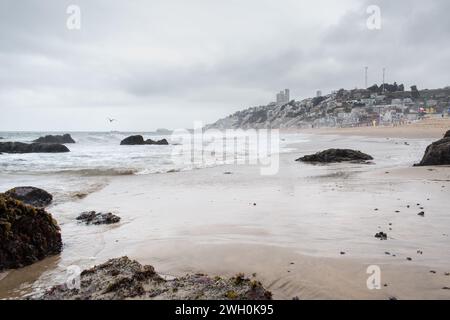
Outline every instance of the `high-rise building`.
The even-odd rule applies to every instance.
[[[316,97],[322,97],[322,91],[320,90],[319,89],[316,93]]]
[[[285,91],[280,91],[276,96],[276,101],[277,105],[282,105],[286,104],[290,102],[290,90],[288,89],[283,90]]]
[[[290,91],[289,89],[285,89],[284,95],[285,101],[285,103],[289,103],[290,101]]]

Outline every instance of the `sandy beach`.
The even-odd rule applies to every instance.
[[[423,120],[409,124],[397,126],[378,126],[374,127],[372,126],[348,128],[324,128],[303,130],[306,132],[316,134],[332,134],[362,136],[370,137],[389,138],[400,138],[419,139],[434,138],[436,139],[441,138],[443,133],[450,128],[450,118],[433,117],[431,118],[427,118]]]
[[[346,134],[307,135],[307,142],[291,146],[296,151],[280,154],[280,170],[275,176],[261,176],[257,165],[230,165],[164,174],[114,176],[98,190],[84,198],[61,202],[49,208],[61,226],[65,250],[59,256],[50,258],[31,266],[3,273],[0,279],[0,298],[22,297],[26,294],[64,281],[66,267],[76,265],[83,269],[123,255],[153,266],[164,275],[177,276],[196,272],[229,276],[242,272],[249,276],[253,274],[278,299],[386,299],[450,299],[450,291],[442,289],[450,286],[450,253],[448,249],[450,229],[449,207],[450,167],[413,168],[413,164],[421,159],[424,149],[434,138],[434,133],[424,138],[417,135],[416,127],[385,129],[398,131],[398,138],[375,137],[375,133],[362,137],[354,137],[371,130],[345,130]],[[350,147],[363,150],[375,156],[374,165],[347,163],[317,166],[294,162],[299,156],[327,147]],[[75,223],[75,216],[86,210],[111,211],[123,218],[117,226],[83,226]],[[368,266],[378,266],[381,271],[381,289],[368,290]],[[386,232],[389,238],[383,242],[373,236],[380,231]],[[417,216],[423,209],[425,217]],[[405,140],[403,132],[409,132]]]

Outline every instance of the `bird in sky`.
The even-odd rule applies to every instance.
[[[110,123],[114,122],[115,121],[117,120],[112,118],[107,118]]]

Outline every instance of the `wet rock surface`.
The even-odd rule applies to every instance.
[[[49,205],[53,200],[53,196],[45,190],[39,188],[28,186],[23,187],[17,187],[9,190],[5,192],[5,196],[6,195],[17,200],[21,201],[26,204],[37,207],[45,207]]]
[[[39,138],[33,141],[33,142],[38,143],[50,143],[65,144],[76,143],[73,139],[70,134],[66,134],[62,135],[49,135],[42,137]]]
[[[36,298],[51,300],[72,300],[76,299],[89,300],[116,300],[131,299],[198,300],[262,300],[271,299],[271,293],[264,289],[259,282],[250,280],[241,275],[228,279],[223,279],[219,277],[212,278],[202,274],[188,275],[170,280],[166,280],[156,273],[152,266],[145,266],[127,257],[116,258],[82,272],[80,278],[80,288],[68,289],[65,284],[51,288],[42,296]]]
[[[61,144],[47,143],[33,143],[29,144],[20,142],[0,142],[0,152],[9,153],[61,153],[70,152],[70,150],[65,146]]]
[[[15,268],[19,268],[36,262],[48,256],[60,253],[62,248],[62,241],[59,226],[49,213],[42,209],[36,208],[25,204],[4,194],[0,194],[0,270]]]
[[[424,155],[420,163],[414,166],[422,166],[445,165],[450,165],[450,129],[444,136],[444,138],[433,143],[427,147]]]
[[[365,162],[373,159],[373,157],[360,151],[353,150],[349,149],[330,149],[311,155],[307,155],[300,158],[295,161],[318,163],[328,163],[349,162],[347,161],[356,162]]]
[[[150,139],[144,140],[143,136],[139,135],[135,135],[126,138],[122,140],[120,144],[123,145],[169,145],[168,140],[164,139],[157,141]]]
[[[121,218],[111,213],[102,213],[94,211],[90,211],[88,212],[84,212],[79,215],[76,219],[77,220],[88,225],[94,224],[95,225],[110,224],[114,224],[120,222]]]
[[[444,138],[450,138],[450,130],[448,130],[444,136]]]

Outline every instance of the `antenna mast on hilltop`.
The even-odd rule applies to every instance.
[[[365,69],[365,89],[369,88],[368,87],[368,66],[366,66]]]
[[[383,87],[382,91],[384,94],[385,90],[385,80],[386,68],[383,68],[383,82],[382,87]]]

